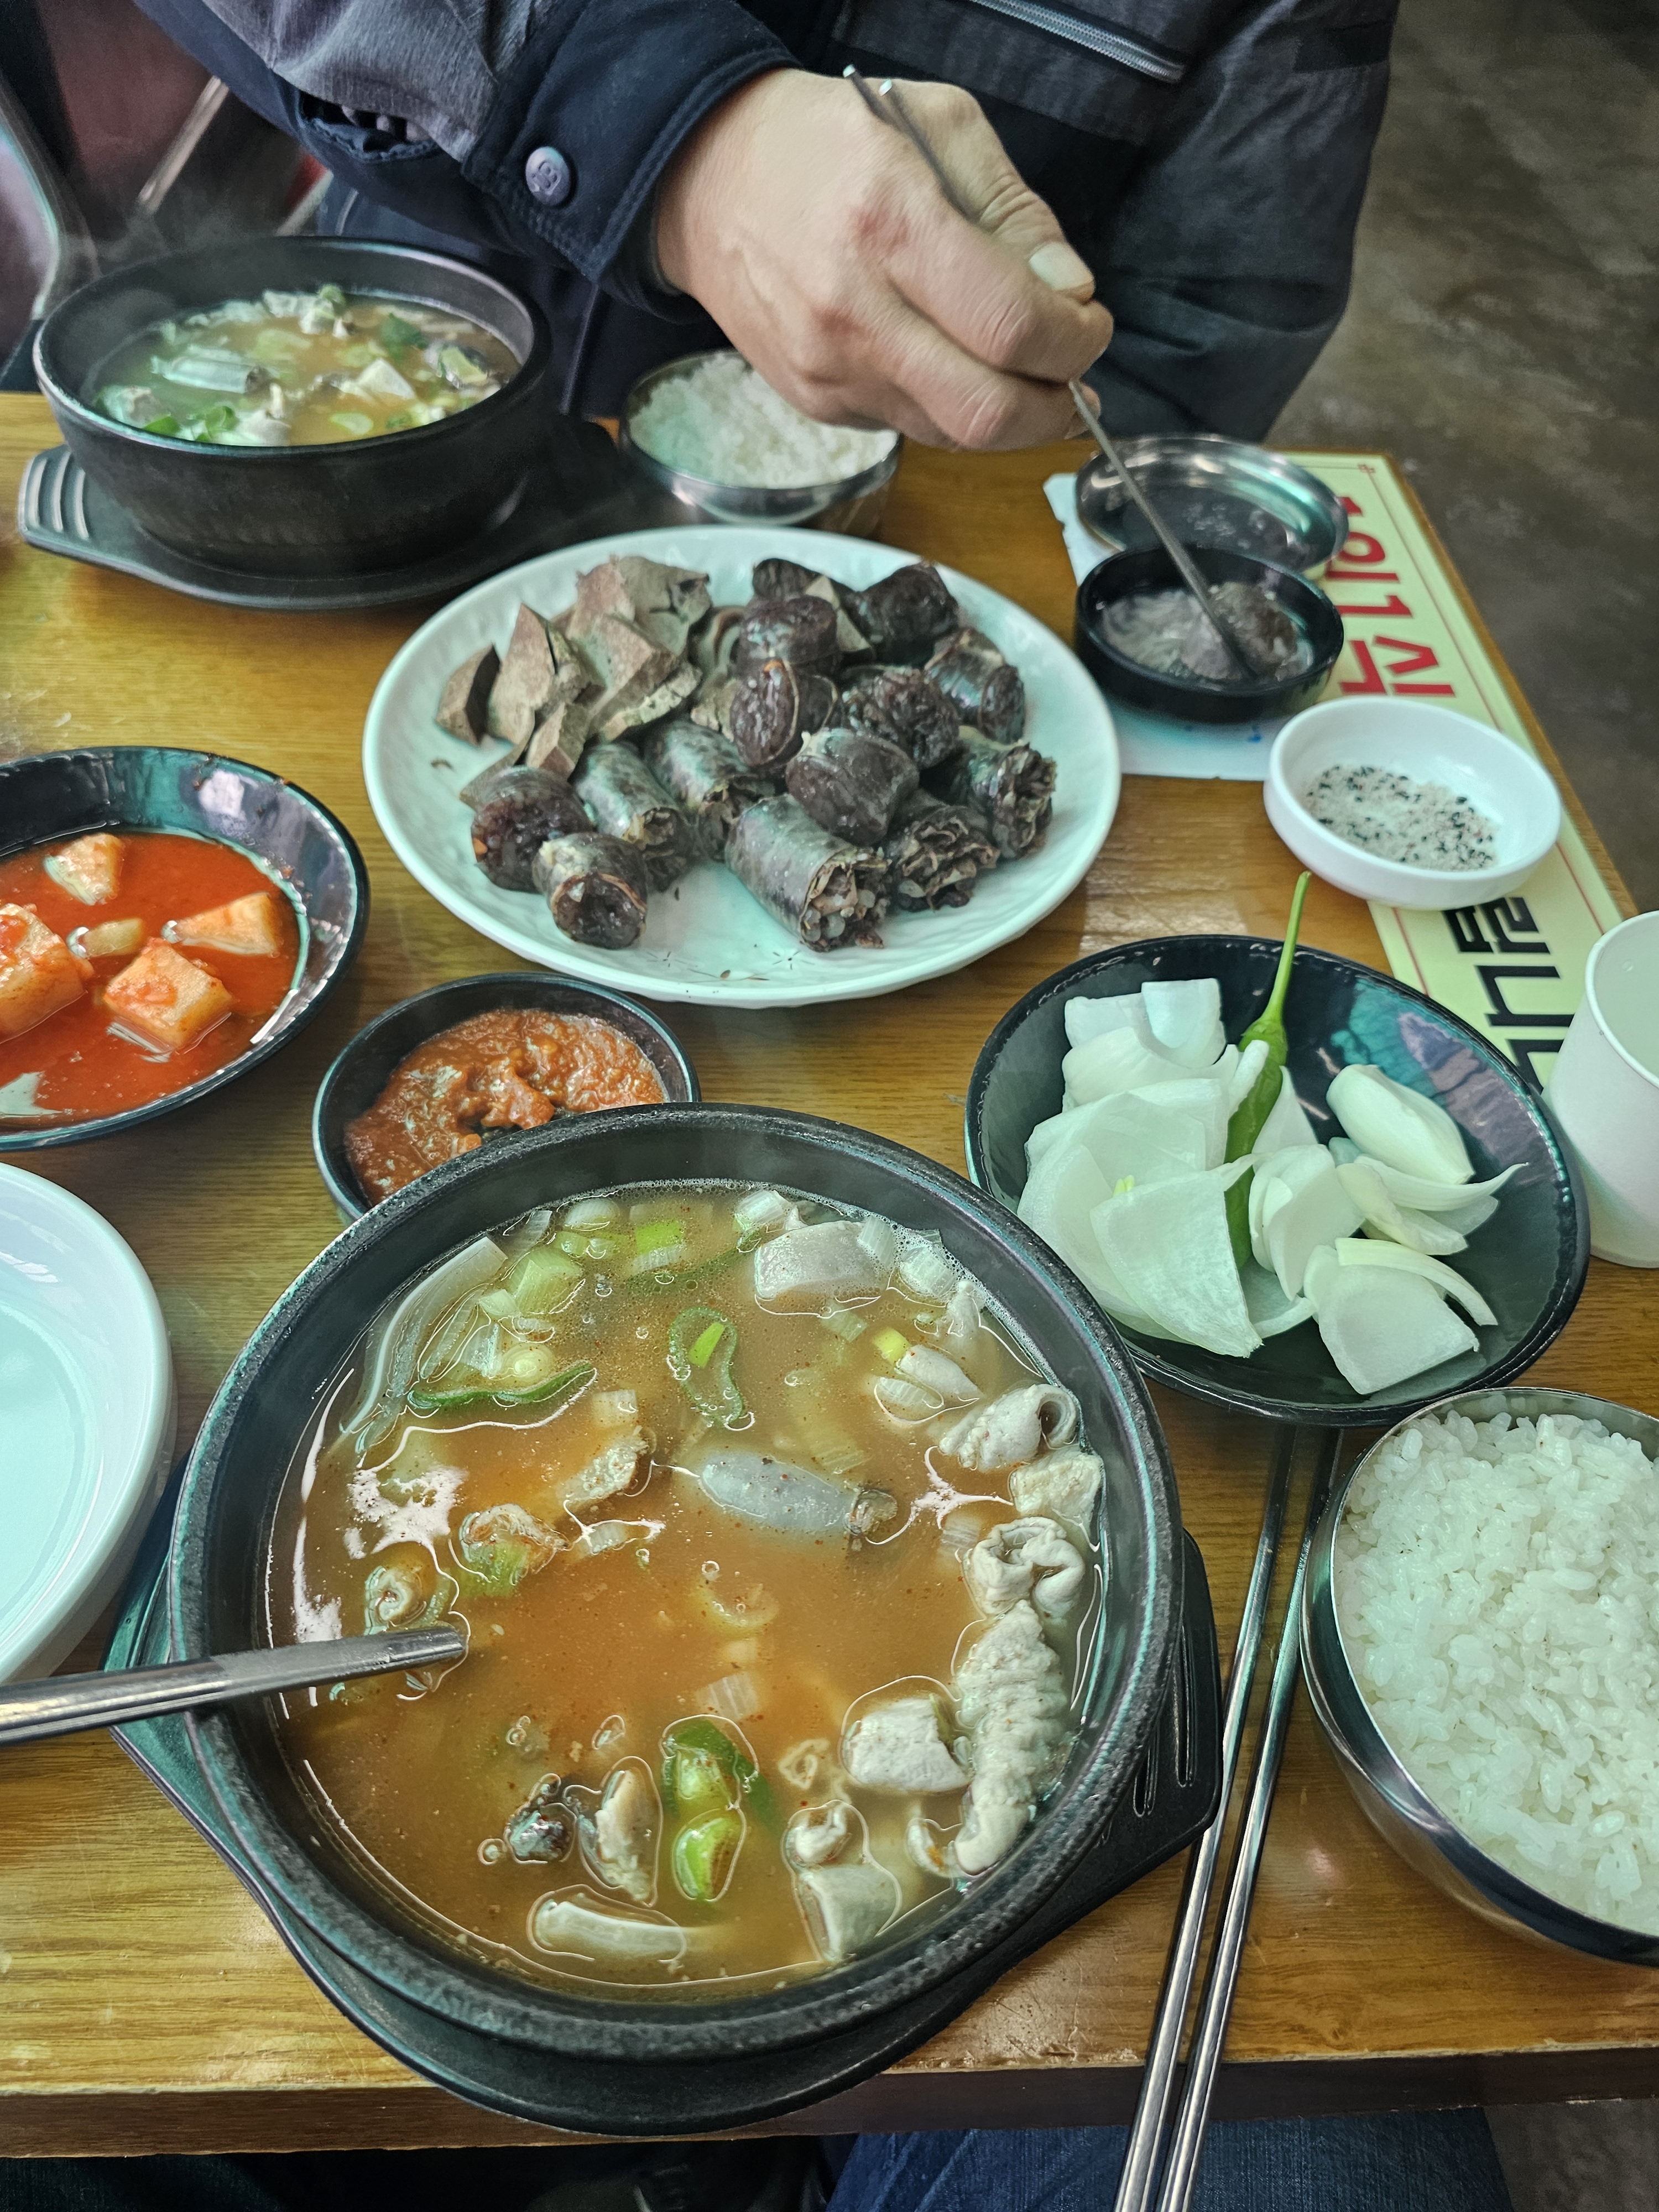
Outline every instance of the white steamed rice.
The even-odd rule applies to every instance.
[[[1607,1922],[1659,1934],[1659,1479],[1638,1443],[1573,1417],[1475,1422],[1457,1415],[1413,1422],[1356,1479],[1335,1538],[1334,1595],[1344,1644],[1359,1687],[1383,1736],[1435,1805],[1489,1856],[1552,1899]]]
[[[661,380],[629,422],[629,434],[639,447],[666,465],[710,482],[734,487],[785,489],[832,484],[871,468],[893,447],[896,434],[890,430],[866,432],[818,423],[800,414],[736,355],[722,354],[705,359],[689,373]]]

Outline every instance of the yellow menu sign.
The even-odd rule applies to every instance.
[[[1291,456],[1330,486],[1349,512],[1350,537],[1320,581],[1343,617],[1347,641],[1325,696],[1395,696],[1442,705],[1491,726],[1532,753],[1531,737],[1391,462],[1382,456],[1300,452]],[[1519,891],[1499,902],[1442,913],[1371,904],[1373,917],[1394,974],[1455,1012],[1492,1040],[1535,1084],[1542,1085],[1582,995],[1586,958],[1595,940],[1623,917],[1571,821],[1565,818],[1559,843]]]

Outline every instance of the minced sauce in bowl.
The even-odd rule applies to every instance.
[[[445,1161],[477,1148],[493,1133],[542,1127],[558,1114],[664,1103],[665,1093],[657,1069],[634,1040],[598,1017],[560,1014],[530,1008],[498,1010],[475,1015],[435,1034],[399,1061],[373,1105],[346,1125],[343,1142],[352,1172],[370,1202],[384,1198]]]

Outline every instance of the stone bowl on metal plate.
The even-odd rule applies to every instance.
[[[690,2132],[765,2115],[864,2076],[943,2024],[963,2003],[963,1978],[1041,1913],[1115,1819],[1129,1818],[1134,1773],[1176,1681],[1182,1601],[1182,1537],[1172,1471],[1146,1391],[1117,1338],[1048,1247],[961,1178],[905,1148],[842,1124],[757,1108],[700,1104],[632,1109],[575,1117],[446,1164],[362,1215],[313,1261],[258,1327],[211,1407],[185,1472],[167,1580],[173,1650],[183,1658],[265,1641],[264,1577],[275,1501],[319,1404],[371,1318],[410,1280],[477,1235],[533,1209],[637,1182],[769,1182],[941,1234],[954,1258],[979,1279],[1010,1336],[1032,1364],[1077,1393],[1085,1434],[1106,1466],[1100,1516],[1106,1590],[1080,1696],[1079,1741],[1066,1773],[1024,1837],[974,1888],[863,1959],[788,1987],[700,2003],[592,1998],[553,1979],[509,1972],[446,1945],[338,1840],[289,1764],[271,1713],[263,1704],[192,1717],[194,1753],[229,1841],[261,1893],[314,1934],[347,1984],[370,1983],[501,2051],[501,2088],[475,2080],[468,2093],[513,2106],[526,2067],[544,2069],[543,2119],[608,2131]]]
[[[235,240],[123,267],[84,285],[47,316],[35,343],[36,374],[64,440],[88,475],[149,536],[200,561],[251,574],[336,575],[393,569],[459,544],[501,523],[515,507],[544,444],[550,337],[537,308],[479,268],[401,245],[300,236]],[[453,311],[490,330],[521,364],[499,392],[438,423],[348,442],[256,448],[189,442],[126,427],[95,410],[90,397],[102,365],[115,349],[152,323],[273,289],[313,290],[323,284]]]
[[[368,918],[368,881],[360,852],[343,824],[305,791],[261,769],[208,752],[151,746],[122,746],[28,756],[0,764],[0,857],[99,830],[151,830],[198,836],[240,849],[282,885],[297,909],[301,939],[299,966],[288,994],[240,1055],[190,1085],[120,1113],[76,1121],[0,1121],[0,1153],[76,1143],[126,1130],[192,1103],[254,1069],[282,1048],[310,1021],[356,955]]]
[[[1330,953],[1304,948],[1296,956],[1285,1012],[1291,1074],[1298,1097],[1320,1139],[1340,1132],[1325,1102],[1330,1079],[1344,1064],[1366,1061],[1441,1104],[1461,1128],[1478,1177],[1519,1164],[1494,1215],[1456,1257],[1456,1267],[1492,1304],[1498,1326],[1480,1331],[1480,1349],[1381,1393],[1360,1398],[1340,1374],[1311,1323],[1274,1336],[1247,1360],[1123,1330],[1141,1371],[1212,1403],[1275,1419],[1330,1427],[1383,1425],[1451,1391],[1504,1382],[1533,1364],[1565,1327],[1582,1289],[1589,1262],[1588,1218],[1577,1173],[1538,1096],[1486,1038],[1444,1008],[1383,974]],[[1281,951],[1277,940],[1195,934],[1123,945],[1062,968],[1021,1000],[994,1030],[979,1055],[968,1091],[965,1143],[971,1176],[1003,1205],[1016,1208],[1026,1178],[1025,1143],[1036,1124],[1060,1111],[1066,1001],[1135,992],[1146,981],[1218,978],[1225,1033],[1237,1039],[1266,1006]]]
[[[1625,1965],[1659,1966],[1659,1935],[1601,1920],[1563,1904],[1485,1853],[1431,1801],[1380,1730],[1352,1671],[1338,1619],[1334,1585],[1336,1536],[1352,1486],[1364,1468],[1399,1431],[1391,1429],[1340,1480],[1326,1504],[1310,1552],[1301,1625],[1303,1662],[1313,1709],[1361,1809],[1382,1837],[1422,1875],[1491,1924]],[[1659,1419],[1605,1401],[1570,1392],[1522,1387],[1462,1395],[1419,1410],[1437,1416],[1459,1414],[1478,1422],[1505,1412],[1516,1419],[1566,1414],[1599,1422],[1610,1432],[1635,1440],[1650,1459],[1659,1455]]]

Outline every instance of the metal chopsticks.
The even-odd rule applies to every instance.
[[[1257,1747],[1256,1757],[1194,2031],[1186,2079],[1157,2203],[1157,2212],[1188,2212],[1237,1984],[1259,1867],[1299,1671],[1301,1612],[1308,1560],[1314,1535],[1337,1468],[1342,1432],[1332,1429],[1323,1433]]]
[[[1261,1644],[1299,1431],[1286,1425],[1278,1440],[1251,1575],[1241,1617],[1223,1717],[1221,1774],[1218,1814],[1192,1850],[1144,2070],[1142,2083],[1113,2212],[1146,2212],[1156,2185],[1158,2164],[1173,2094],[1179,2048],[1197,1972],[1209,1899],[1224,1832]]]

